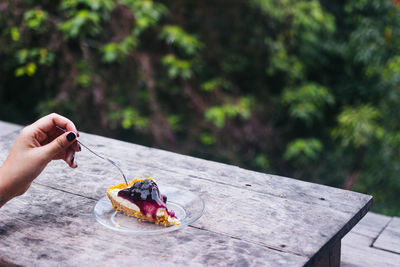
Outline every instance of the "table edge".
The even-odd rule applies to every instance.
[[[324,254],[325,251],[330,249],[331,248],[338,242],[340,242],[343,237],[366,215],[372,206],[373,202],[373,197],[368,195],[370,197],[367,203],[348,221],[330,240],[321,247],[319,251],[312,256],[311,256],[309,260],[304,266],[314,266],[315,262],[318,261],[320,255]]]

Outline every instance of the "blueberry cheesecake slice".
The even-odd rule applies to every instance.
[[[167,197],[159,192],[158,186],[152,178],[146,179],[134,179],[127,186],[125,182],[118,185],[110,187],[107,191],[107,195],[111,202],[114,209],[120,211],[129,216],[133,216],[142,220],[152,222],[166,226],[179,225],[180,223],[173,210],[168,210],[166,206]]]

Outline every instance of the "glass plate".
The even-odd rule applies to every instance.
[[[184,190],[171,187],[160,187],[160,192],[168,197],[166,208],[173,210],[180,221],[182,225],[165,227],[161,225],[139,220],[134,217],[124,215],[122,212],[118,212],[113,209],[110,201],[106,195],[96,203],[93,213],[97,221],[108,228],[117,231],[138,235],[147,235],[165,233],[180,229],[194,222],[202,216],[205,207],[204,202],[201,198],[189,191]]]

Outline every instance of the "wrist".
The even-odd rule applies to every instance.
[[[2,167],[1,165],[0,168],[0,208],[13,197],[7,183],[8,177],[6,170],[3,163]]]

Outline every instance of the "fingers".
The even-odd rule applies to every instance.
[[[42,149],[46,151],[44,151],[44,156],[45,154],[48,161],[49,161],[56,157],[56,155],[61,153],[63,151],[67,151],[68,148],[72,146],[76,139],[76,134],[73,132],[67,132],[63,134],[54,139],[53,141],[48,144],[44,146],[42,146]],[[73,151],[72,147],[71,150]]]
[[[77,168],[78,166],[76,162],[75,155],[75,151],[73,149],[69,148],[67,151],[66,155],[64,159],[65,162],[72,168]]]
[[[69,131],[74,132],[77,136],[77,130],[73,122],[70,120],[58,114],[54,113],[52,113],[38,120],[34,123],[32,125],[36,127],[42,131],[46,133],[50,131],[55,128],[56,124],[57,125]]]
[[[79,141],[75,141],[71,146],[72,149],[76,152],[80,152],[81,150],[81,145],[77,142]]]

